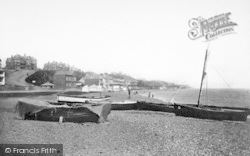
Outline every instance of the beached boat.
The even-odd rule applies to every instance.
[[[119,102],[115,101],[117,102],[112,102],[112,104],[111,109],[114,110],[136,110],[137,108],[137,101],[117,101]]]
[[[175,104],[177,103],[174,104],[175,110],[175,114],[178,116],[190,117],[204,119],[223,120],[243,121],[245,121],[247,120],[247,116],[250,115],[250,112],[248,108],[242,108],[226,107],[222,107],[210,106],[206,105],[202,106],[188,104],[182,105],[184,104]]]
[[[142,101],[138,101],[137,104],[137,110],[144,110],[157,111],[164,112],[173,113],[175,112],[174,105],[172,104],[166,104],[154,103]]]
[[[144,101],[124,101],[120,102],[113,102],[111,108],[113,110],[141,110],[156,111],[165,112],[174,113],[174,105],[168,104],[153,103]]]
[[[107,121],[107,117],[111,110],[111,105],[109,104],[90,104],[80,105],[76,107],[71,107],[64,103],[53,103],[28,99],[23,99],[25,100],[19,100],[15,108],[15,110],[16,118],[26,120],[35,120],[61,122],[73,122],[77,123],[90,122],[94,122],[98,123],[101,122],[105,122]]]
[[[249,108],[228,107],[220,107],[215,105],[217,104],[213,104],[213,106],[206,105],[202,105],[200,101],[202,92],[203,82],[207,74],[206,73],[206,68],[208,53],[209,53],[208,48],[206,51],[203,69],[202,75],[201,82],[198,99],[198,103],[196,104],[180,104],[174,103],[175,113],[176,115],[181,116],[198,118],[203,119],[223,120],[243,121],[245,121],[247,120],[247,116],[250,115],[250,111]]]
[[[82,103],[97,102],[107,101],[110,100],[111,96],[107,95],[106,96],[94,97],[96,96],[89,97],[81,95],[67,95],[61,94],[63,95],[58,95],[57,97],[57,101],[60,102],[77,102]]]

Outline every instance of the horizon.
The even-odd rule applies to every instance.
[[[24,0],[21,2],[17,0],[2,0],[0,3],[0,46],[2,65],[4,68],[6,59],[12,55],[18,54],[31,56],[37,58],[37,66],[42,69],[45,63],[54,61],[65,63],[80,69],[85,72],[89,71],[97,73],[102,73],[121,72],[137,79],[156,80],[161,80],[171,83],[188,85],[193,88],[199,88],[201,79],[204,58],[208,43],[204,42],[200,39],[192,40],[187,36],[190,29],[188,23],[190,19],[200,17],[207,19],[223,13],[231,12],[230,19],[238,25],[234,28],[236,33],[223,36],[210,42],[210,49],[211,53],[208,60],[207,74],[208,73],[209,88],[227,88],[229,83],[231,88],[249,89],[250,85],[249,81],[250,75],[248,71],[250,67],[250,46],[248,42],[250,39],[250,33],[248,30],[250,26],[250,21],[248,17],[250,13],[250,2],[246,0],[234,1],[229,1],[223,0],[219,1],[213,0],[207,1],[192,0],[187,2],[179,0],[174,2],[160,0],[156,1],[146,0],[148,1],[115,1],[109,0],[104,2],[99,0],[93,1],[46,0],[42,1]]]

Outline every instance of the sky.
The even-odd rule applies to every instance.
[[[250,88],[250,30],[250,1],[246,0],[174,0],[104,0],[18,0],[0,0],[0,57],[4,65],[7,58],[13,55],[17,54],[33,56],[37,59],[39,68],[43,68],[43,65],[49,61],[63,62],[81,69],[84,71],[92,71],[97,73],[112,72],[122,72],[137,78],[143,78],[147,80],[163,80],[169,82],[181,84],[182,83],[199,88],[205,54],[208,44],[201,39],[191,40],[188,36],[188,31],[191,29],[188,24],[189,20],[193,18],[202,17],[206,19],[224,13],[231,12],[230,19],[238,25],[235,28],[235,33],[219,37],[209,43],[210,54],[207,66],[207,73],[208,87],[213,88]]]

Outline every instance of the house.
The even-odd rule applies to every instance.
[[[6,68],[11,69],[19,70],[22,69],[37,69],[37,61],[34,57],[23,55],[25,56],[22,56],[18,54],[14,56],[12,56],[9,58],[7,58],[6,63]]]
[[[166,90],[168,88],[164,85],[159,88],[161,90]]]
[[[116,78],[114,78],[105,73],[103,74],[87,73],[84,78],[81,79],[81,83],[82,81],[84,85],[86,85],[90,86],[95,85],[102,88],[103,89],[107,91],[117,91],[126,90],[126,87],[131,86],[137,86],[137,81],[133,79],[129,80],[122,79]]]
[[[0,68],[0,86],[6,85],[5,84],[5,71],[4,70]]]
[[[84,86],[84,81],[85,83],[84,78],[79,79],[81,80],[76,81],[75,85],[76,85],[77,88],[80,88]]]
[[[85,79],[83,78],[81,78],[78,82],[82,84],[85,84]]]
[[[113,82],[113,78],[107,74],[106,73],[104,74],[100,74],[101,80],[101,85],[105,88],[109,90],[111,90],[111,85]]]
[[[113,78],[111,77],[107,74],[101,74],[89,73],[87,74],[86,74],[84,78],[81,79],[81,83],[82,81],[84,85],[91,86],[97,86],[98,89],[96,90],[100,90],[101,87],[101,90],[112,91],[113,91]]]
[[[93,73],[89,73],[87,74],[86,74],[84,78],[82,79],[84,80],[80,79],[84,82],[85,85],[90,85],[88,86],[94,85],[99,86],[103,86],[103,81],[102,77],[97,74]]]
[[[136,79],[130,78],[126,78],[125,81],[125,86],[129,87],[133,90],[137,90],[138,88],[138,84],[137,86],[138,81]]]
[[[55,88],[61,89],[72,88],[76,86],[76,79],[75,72],[73,71],[59,71],[55,73],[53,77],[53,82],[55,86]]]
[[[42,84],[41,87],[46,88],[54,88],[55,85],[49,82],[45,82],[47,83]]]
[[[119,91],[123,90],[123,87],[125,87],[125,81],[122,79],[113,78],[112,80],[113,80],[111,84],[110,85],[113,89],[113,91]]]

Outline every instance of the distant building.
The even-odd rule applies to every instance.
[[[111,87],[112,82],[113,84],[113,78],[107,74],[100,74],[101,79],[101,83],[100,84],[105,88],[109,90],[112,90]]]
[[[126,90],[127,87],[131,87],[133,89],[139,88],[137,86],[137,80],[132,78],[128,78],[124,79],[114,78],[110,76],[110,75],[106,73],[104,74],[88,73],[83,78],[79,80],[83,85],[87,85],[90,86],[95,85],[104,89],[102,90],[111,91],[117,91]]]
[[[55,73],[53,77],[53,82],[55,86],[55,88],[62,89],[72,88],[76,86],[76,81],[75,72],[73,71],[59,71]]]
[[[168,88],[164,85],[159,88],[160,90],[164,90]]]
[[[6,85],[5,84],[5,71],[4,70],[0,68],[0,86]]]
[[[54,88],[55,85],[49,82],[45,82],[47,83],[42,84],[41,87],[46,88]]]
[[[113,77],[112,82],[110,85],[113,89],[113,91],[119,91],[123,90],[123,87],[125,87],[125,83],[124,79],[120,79],[114,78]]]
[[[86,79],[82,78],[77,82],[81,83],[81,85],[85,84],[85,80]]]
[[[7,58],[6,63],[6,68],[11,69],[17,70],[24,69],[37,69],[37,61],[34,57],[23,55],[25,56],[22,56],[18,54],[14,56],[12,56],[9,58]]]
[[[71,67],[68,65],[64,63],[60,62],[59,63],[54,61],[52,62],[45,63],[43,69],[46,70],[68,70],[66,71],[70,70]]]
[[[82,81],[84,82],[84,85],[88,85],[89,86],[94,85],[99,86],[103,86],[103,81],[101,77],[97,74],[93,73],[88,73],[88,75],[87,73]]]
[[[136,89],[134,90],[138,89],[137,83],[139,82],[135,79],[129,78],[128,78],[124,80],[125,86],[128,87],[129,87],[133,90]]]

